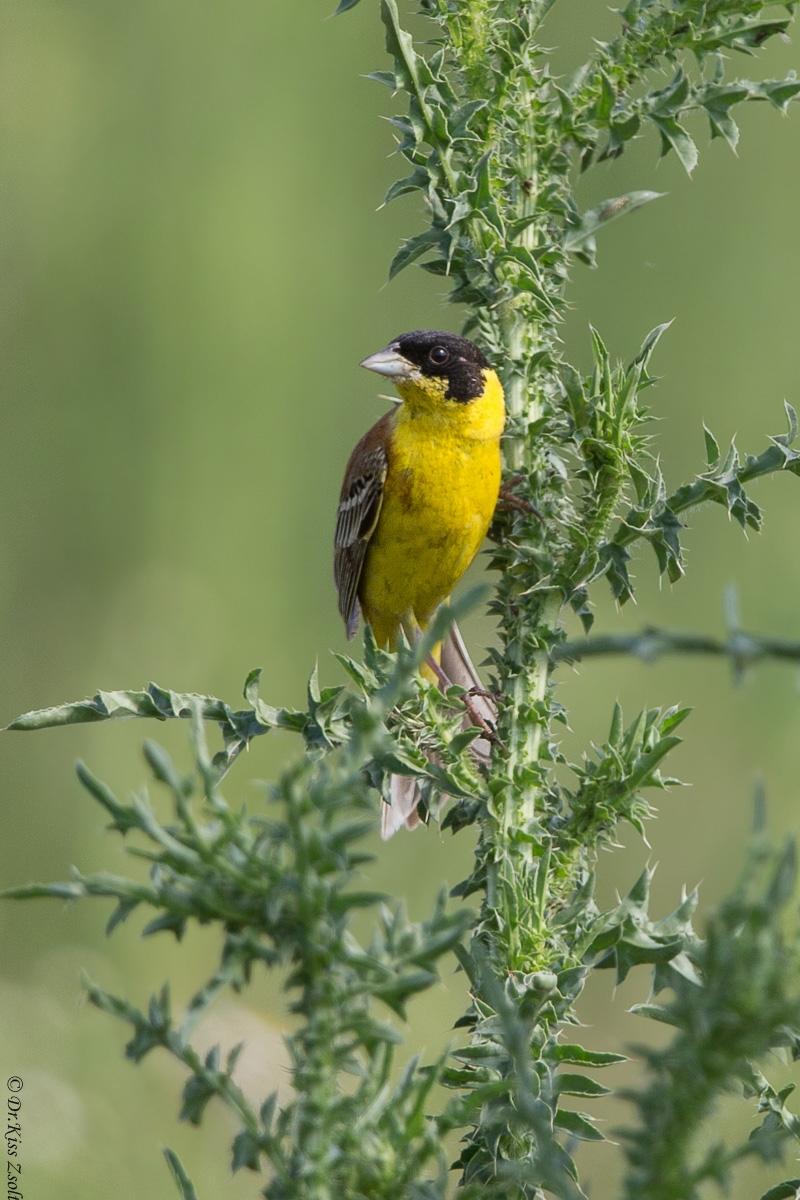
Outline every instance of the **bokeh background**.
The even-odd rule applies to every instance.
[[[386,93],[362,77],[383,62],[375,2],[330,21],[331,1],[214,4],[3,1],[0,7],[0,349],[3,371],[0,489],[0,722],[26,709],[145,681],[237,699],[247,669],[262,664],[266,699],[299,703],[315,658],[326,680],[338,678],[329,650],[344,646],[331,583],[330,539],[341,470],[352,443],[383,408],[358,360],[404,328],[459,323],[433,278],[413,269],[387,288],[385,268],[400,238],[420,227],[414,201],[377,209],[401,164],[392,156]],[[743,115],[741,160],[697,125],[702,164],[691,182],[648,136],[619,163],[594,170],[583,186],[585,204],[641,186],[669,194],[601,236],[599,272],[576,268],[565,340],[574,359],[588,363],[588,323],[596,324],[616,355],[630,357],[652,325],[678,317],[656,354],[658,434],[667,479],[674,485],[703,467],[702,424],[756,452],[783,427],[782,399],[799,400],[800,122],[755,105]],[[178,1000],[187,996],[215,955],[215,936],[140,940],[135,921],[104,939],[105,906],[42,904],[0,907],[0,1068],[23,1077],[25,1194],[66,1199],[173,1194],[159,1150],[166,1143],[182,1153],[203,1195],[254,1196],[255,1177],[228,1175],[228,1120],[212,1110],[201,1134],[176,1119],[181,1071],[156,1053],[135,1071],[121,1059],[126,1030],[81,1001],[79,970],[140,1003],[169,976]],[[653,668],[614,660],[565,676],[559,697],[572,708],[572,747],[604,736],[614,698],[633,715],[638,706],[679,701],[696,706],[674,767],[691,786],[660,798],[661,819],[651,827],[656,911],[668,911],[683,884],[702,881],[705,906],[733,882],[746,844],[755,778],[764,777],[776,837],[796,828],[800,715],[797,675],[790,668],[762,667],[736,690],[724,664],[670,660]],[[71,770],[79,756],[123,794],[142,782],[141,739],[156,735],[186,764],[185,730],[126,723],[2,737],[2,883],[65,877],[69,867],[120,869],[124,856]],[[745,626],[800,637],[797,480],[786,476],[755,487],[768,516],[764,534],[747,542],[720,510],[697,513],[688,539],[689,575],[678,587],[659,586],[648,554],[638,559],[639,606],[619,614],[599,589],[598,629],[634,628],[645,622],[720,631],[724,587],[735,584]],[[225,1001],[201,1036],[249,1046],[243,1081],[257,1096],[287,1078],[280,1037],[286,1018],[274,983],[261,982],[245,997]],[[463,877],[470,842],[428,831],[378,847],[370,882],[404,898],[421,916],[438,886]],[[582,1008],[589,1042],[608,1047],[658,1034],[623,1010],[647,991],[643,976],[613,995],[610,983],[592,987]],[[547,33],[560,66],[576,65],[614,24],[604,4],[589,0],[556,14]],[[412,1013],[409,1044],[436,1053],[463,1003],[463,978],[454,974]],[[259,803],[253,780],[271,775],[294,749],[277,735],[255,746],[228,789]],[[603,863],[604,895],[631,884],[649,853],[632,837],[625,852]],[[593,1197],[615,1195],[614,1153],[601,1147],[586,1162]],[[797,47],[774,44],[756,69],[775,75],[797,62]],[[737,1198],[777,1179],[751,1172],[736,1183]],[[492,627],[476,620],[470,637],[486,644]]]

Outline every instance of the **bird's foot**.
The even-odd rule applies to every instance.
[[[505,748],[504,744],[500,738],[494,725],[486,720],[484,716],[480,713],[474,703],[474,699],[478,697],[490,697],[490,694],[480,689],[473,688],[463,696],[464,705],[473,725],[481,731],[481,735],[490,743]]]
[[[512,490],[525,479],[524,475],[517,474],[508,478],[501,487],[497,507],[503,510],[520,511],[535,516],[540,522],[544,522],[544,517],[540,510],[528,499],[519,496]]]

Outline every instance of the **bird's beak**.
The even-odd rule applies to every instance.
[[[414,376],[418,369],[393,346],[389,346],[363,359],[359,366],[389,378],[396,379],[408,379]]]

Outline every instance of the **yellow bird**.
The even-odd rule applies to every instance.
[[[338,505],[335,538],[334,571],[340,610],[349,637],[355,633],[361,614],[369,624],[380,646],[395,648],[401,629],[413,642],[470,565],[486,534],[498,500],[501,475],[500,441],[505,419],[504,394],[498,376],[474,342],[451,333],[426,330],[402,334],[360,365],[392,380],[401,401],[362,437],[349,459]],[[382,835],[387,838],[404,824],[411,829],[418,823],[418,791],[411,777],[394,776],[382,817]],[[435,656],[434,676],[469,689],[480,688],[480,680],[456,628]],[[493,717],[494,709],[485,702],[476,704],[478,718]]]

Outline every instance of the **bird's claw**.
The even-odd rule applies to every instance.
[[[463,703],[474,725],[480,729],[482,735],[490,744],[505,748],[503,741],[498,735],[496,727],[485,719],[472,702],[472,698],[476,697],[493,698],[492,694],[480,688],[474,687],[463,695]]]
[[[529,499],[518,496],[514,493],[513,488],[524,480],[524,475],[518,474],[510,477],[501,487],[497,506],[502,509],[523,512],[535,516],[540,522],[544,522],[544,517],[540,510]]]

